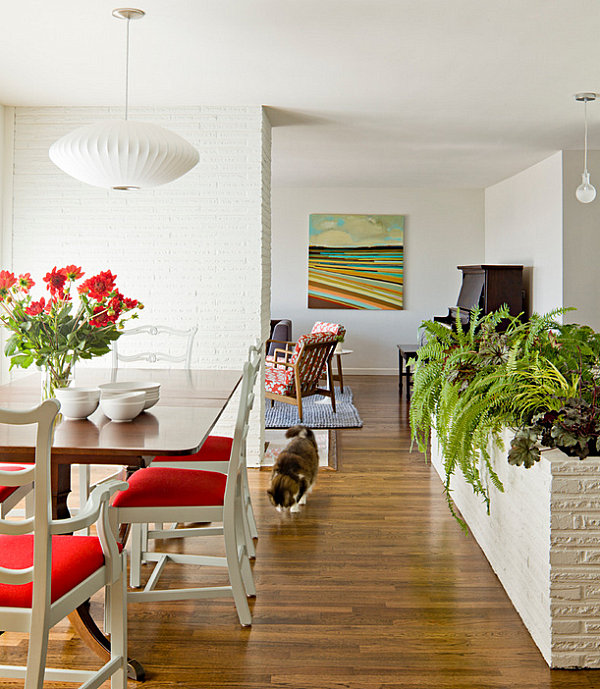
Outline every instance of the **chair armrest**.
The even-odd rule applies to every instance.
[[[282,366],[288,367],[291,368],[295,368],[296,366],[297,365],[284,360],[279,360],[281,361],[276,361],[272,362],[273,366],[273,367]]]
[[[279,344],[292,345],[296,346],[296,342],[294,341],[279,340],[273,339],[268,339],[265,344],[275,343]]]
[[[275,363],[281,363],[281,361],[287,361],[289,357],[293,354],[293,350],[285,349],[275,348],[272,355],[274,357]],[[283,356],[283,360],[277,360],[278,354]]]
[[[112,480],[107,482],[98,484],[92,491],[88,499],[76,516],[65,519],[53,520],[49,521],[49,531],[51,535],[58,535],[80,530],[89,526],[97,521],[99,516],[102,503],[108,501],[113,494],[121,490],[125,490],[129,487],[126,481]]]
[[[49,524],[51,534],[57,534],[79,530],[97,522],[98,537],[103,551],[107,576],[107,580],[111,583],[115,583],[120,577],[126,564],[126,554],[121,555],[112,526],[109,511],[109,500],[114,493],[128,488],[128,484],[124,481],[110,480],[96,486],[91,493],[86,503],[76,517],[63,520],[52,520]]]

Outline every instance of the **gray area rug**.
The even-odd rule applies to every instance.
[[[303,419],[302,423],[311,428],[320,428],[325,429],[362,427],[363,423],[353,402],[352,390],[345,385],[344,394],[336,387],[336,414],[332,410],[331,401],[328,397],[316,395],[303,399]],[[267,399],[265,413],[265,428],[287,428],[300,423],[297,406],[276,400],[271,408],[271,401]]]

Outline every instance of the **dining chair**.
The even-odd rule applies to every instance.
[[[50,460],[54,423],[60,404],[54,398],[29,411],[0,410],[0,423],[15,425],[36,424],[35,465],[10,471],[0,468],[0,481],[11,488],[35,482],[34,517],[20,520],[0,519],[0,629],[29,634],[27,664],[21,666],[0,664],[0,677],[25,679],[24,689],[42,689],[44,681],[76,682],[87,689],[97,687],[110,678],[112,689],[127,689],[126,576],[126,553],[120,551],[112,531],[109,519],[108,505],[111,494],[128,487],[125,482],[112,481],[96,488],[87,503],[74,518],[59,520],[51,519],[51,469]],[[97,671],[45,667],[49,633],[51,628],[97,592],[104,589],[107,596],[111,630],[111,658]],[[97,522],[99,537],[66,535]]]
[[[128,346],[126,354],[119,350],[119,340],[115,340],[112,345],[112,380],[115,381],[120,362],[127,363],[144,361],[151,364],[166,362],[170,364],[181,364],[188,370],[191,366],[191,361],[193,344],[198,328],[194,326],[188,329],[177,329],[162,325],[143,325],[134,328],[126,329],[121,333],[121,337],[131,338],[132,346],[135,350],[135,344],[139,343],[139,351],[132,352]],[[84,504],[89,494],[91,485],[91,465],[79,465],[79,486],[80,504]],[[159,351],[163,347],[169,351]],[[152,338],[158,338],[155,342]]]
[[[250,626],[252,619],[247,599],[256,595],[247,549],[244,527],[243,477],[244,471],[243,450],[248,435],[250,410],[254,400],[254,388],[261,361],[260,350],[254,352],[244,366],[239,404],[231,452],[226,474],[215,471],[150,466],[134,473],[129,480],[129,490],[115,496],[112,507],[116,521],[122,524],[146,524],[150,522],[199,522],[222,523],[222,527],[196,527],[148,532],[149,539],[161,539],[220,535],[224,537],[226,557],[203,556],[166,552],[150,551],[144,544],[139,528],[132,536],[132,560],[129,581],[134,588],[141,586],[141,574],[139,562],[157,562],[142,591],[131,591],[127,594],[130,601],[167,601],[232,596],[241,626]],[[165,566],[169,561],[180,564],[227,568],[230,585],[172,589],[156,589],[156,585]]]
[[[330,362],[339,337],[331,332],[319,332],[302,335],[294,345],[293,349],[275,350],[275,361],[266,361],[265,374],[265,397],[271,400],[271,405],[276,400],[296,405],[301,422],[303,418],[302,398],[317,394],[329,396],[334,414],[336,412],[335,393]],[[319,387],[319,380],[326,371],[329,385],[327,389]]]
[[[28,500],[27,509],[27,516],[31,516],[33,509],[31,498],[33,489],[33,482],[27,484],[16,486],[0,486],[0,518],[4,519],[11,510],[24,498]],[[29,468],[33,466],[32,464],[8,464],[0,463],[0,471],[15,471]]]
[[[156,456],[149,465],[175,468],[197,469],[227,473],[233,445],[233,437],[214,435],[209,435],[199,450],[195,454],[178,456]],[[247,471],[246,443],[241,447],[242,483],[242,497],[244,508],[243,512],[247,551],[250,559],[254,559],[256,555],[254,540],[258,538],[258,532],[250,492]],[[256,355],[261,356],[262,350],[262,343],[258,339],[256,344],[250,346],[248,354],[248,361],[252,361]],[[258,374],[258,370],[255,375],[255,380]]]
[[[119,344],[119,340],[114,341],[112,347],[112,370],[118,369],[119,362],[127,363],[143,361],[153,364],[165,362],[170,363],[180,363],[187,369],[191,368],[192,349],[195,336],[198,329],[196,325],[188,329],[177,329],[162,325],[144,325],[124,330],[121,334],[121,338],[126,337],[128,341],[127,354]],[[136,349],[135,344],[128,339],[133,337],[140,346],[139,351],[130,352],[130,348]],[[164,347],[169,351],[160,351]]]

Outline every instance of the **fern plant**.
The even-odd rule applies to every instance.
[[[492,442],[503,448],[502,433],[507,426],[516,429],[522,444],[524,430],[532,425],[533,418],[542,410],[558,409],[561,398],[574,394],[575,386],[551,359],[556,357],[557,342],[553,332],[560,328],[555,318],[564,310],[557,310],[543,316],[535,315],[526,323],[509,315],[508,308],[504,307],[481,317],[479,310],[474,310],[468,328],[463,328],[458,314],[455,327],[451,330],[436,322],[426,321],[422,324],[427,342],[419,351],[414,365],[412,398],[409,413],[412,438],[421,451],[426,451],[433,428],[443,451],[446,497],[452,514],[459,520],[451,499],[451,480],[456,471],[460,471],[475,493],[481,497],[489,510],[488,480],[501,492],[503,487],[492,465],[489,448]]]

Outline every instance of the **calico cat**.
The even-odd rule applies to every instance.
[[[267,492],[271,503],[280,511],[299,512],[299,506],[306,503],[307,494],[310,493],[317,477],[319,460],[317,444],[312,430],[303,425],[297,425],[286,430],[286,437],[291,439],[287,446],[278,456],[273,468],[270,487]]]

